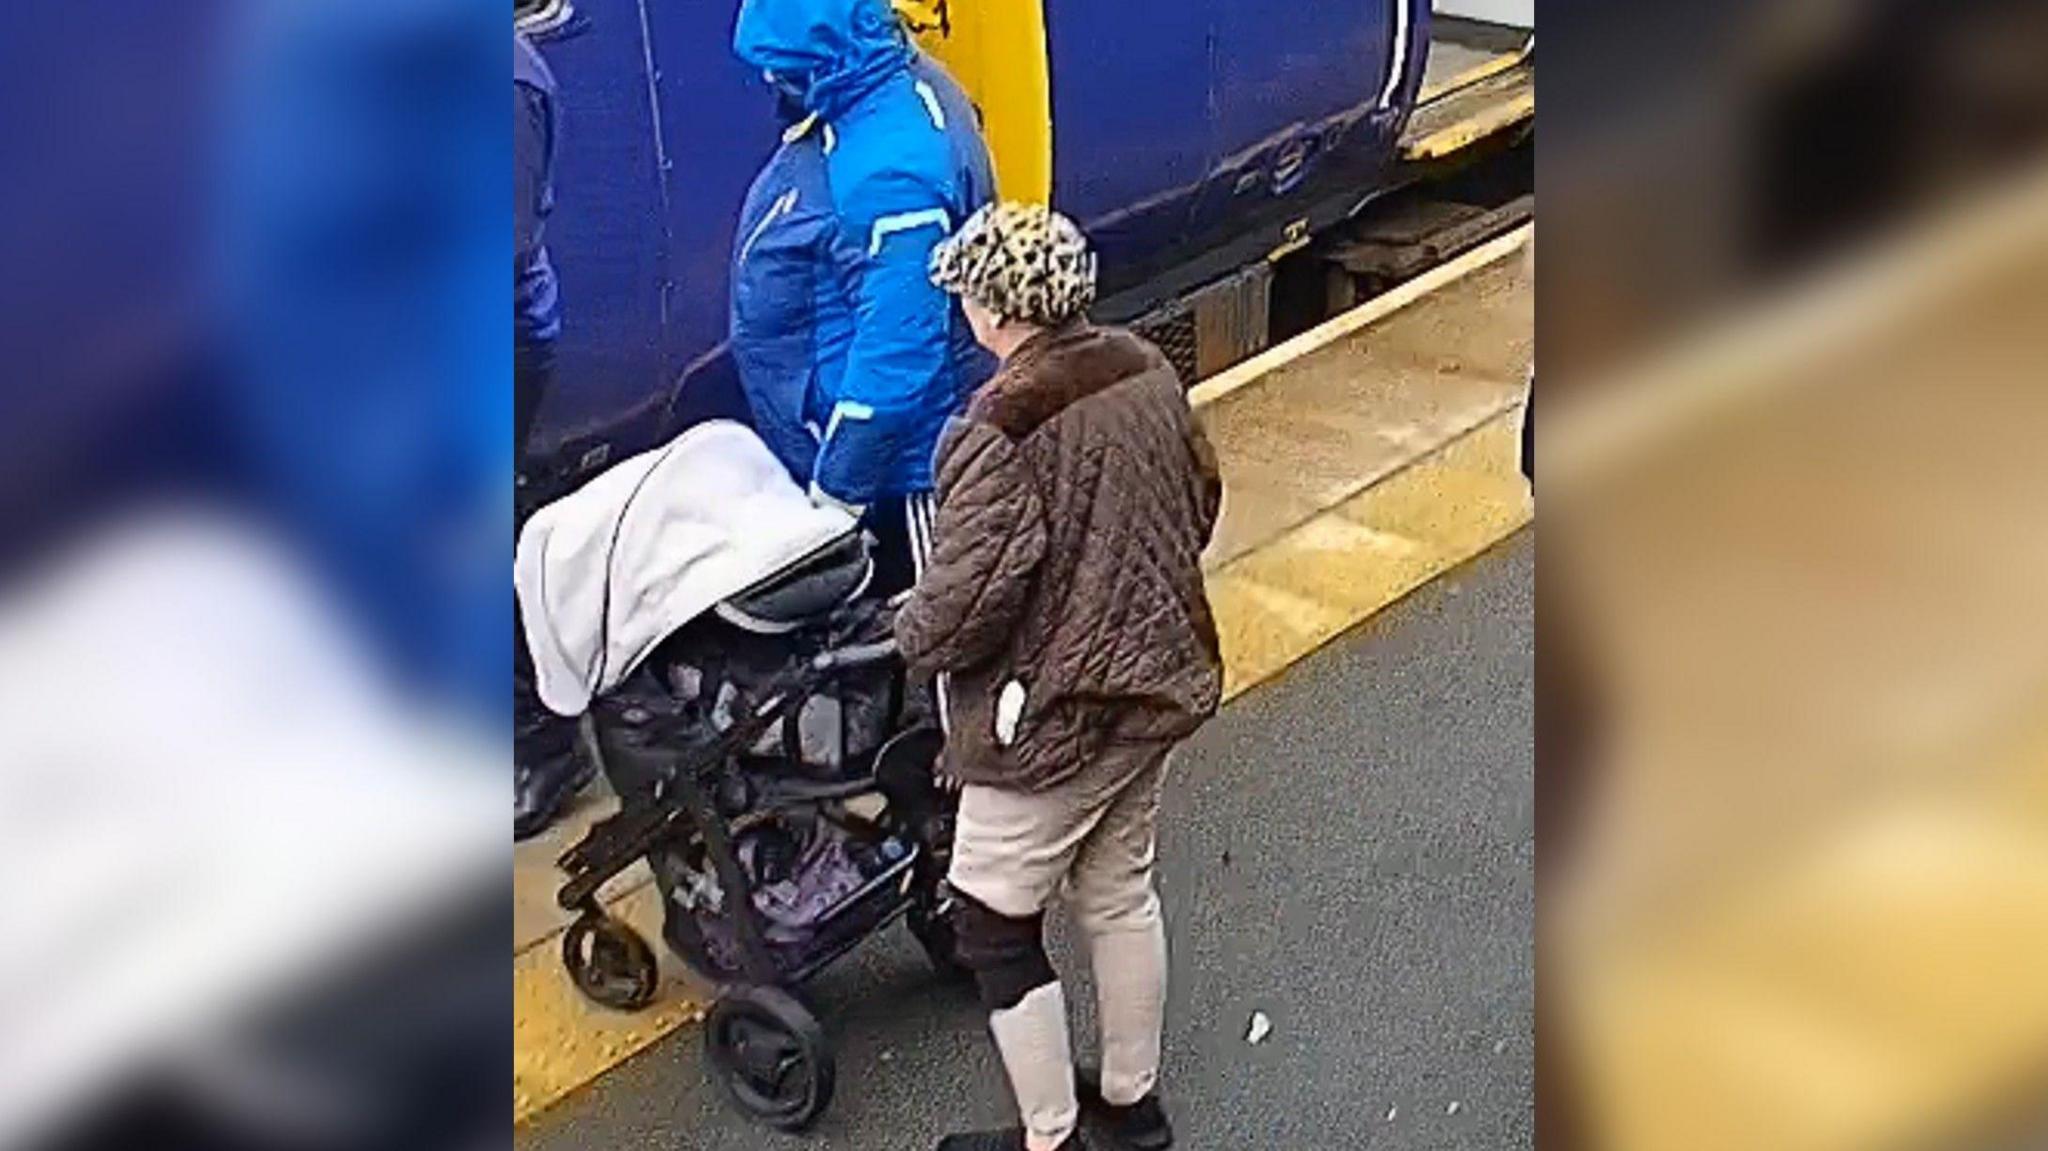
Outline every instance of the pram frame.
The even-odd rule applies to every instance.
[[[945,857],[947,844],[926,842],[929,829],[898,820],[878,769],[893,747],[914,738],[938,739],[936,731],[900,727],[905,695],[900,665],[891,684],[889,736],[859,776],[843,781],[778,780],[750,797],[749,814],[806,811],[863,836],[898,835],[910,850],[825,914],[819,930],[896,884],[899,893],[868,929],[839,938],[791,970],[778,961],[753,898],[754,888],[736,849],[732,825],[711,791],[718,777],[806,701],[848,674],[898,665],[891,606],[868,600],[842,605],[818,624],[827,648],[776,676],[742,701],[729,727],[676,763],[652,794],[622,801],[621,811],[597,824],[557,861],[567,877],[556,896],[560,906],[578,917],[565,940],[564,961],[580,991],[610,1008],[632,1010],[651,1002],[657,982],[653,953],[633,929],[605,913],[598,894],[608,881],[665,846],[699,839],[723,897],[713,912],[738,944],[738,971],[706,970],[699,921],[665,907],[664,943],[720,989],[706,1028],[707,1055],[732,1100],[752,1117],[784,1130],[802,1130],[829,1104],[834,1074],[831,1052],[814,1015],[790,993],[875,935],[915,911],[911,929],[941,972],[957,975],[943,919],[942,875],[933,860]],[[794,1054],[785,1055],[809,1071],[801,1098],[764,1103],[763,1093],[745,1087],[747,1051],[735,1051],[726,1033],[736,1013],[742,1023],[775,1031]],[[886,800],[882,820],[869,820],[844,809],[844,801],[878,793]],[[691,731],[650,730],[661,745],[689,746]],[[602,960],[635,968],[623,976],[578,969]],[[587,962],[570,940],[592,935],[598,948]],[[606,979],[631,993],[606,995]]]

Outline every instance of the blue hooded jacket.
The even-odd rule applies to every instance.
[[[760,434],[799,481],[843,503],[866,506],[883,497],[930,490],[934,449],[946,421],[993,369],[953,300],[930,283],[927,263],[933,246],[993,196],[994,180],[975,108],[940,66],[914,50],[886,0],[743,0],[735,30],[734,50],[803,113],[747,194],[732,256],[732,352]]]

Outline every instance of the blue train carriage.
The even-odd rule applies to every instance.
[[[1083,222],[1101,250],[1105,318],[1128,322],[1190,291],[1266,261],[1352,213],[1388,180],[1397,140],[1422,82],[1429,42],[1430,0],[1323,0],[1277,5],[1261,0],[896,0],[899,12],[925,48],[945,63],[979,107],[1005,196],[1050,200]],[[779,137],[768,90],[729,51],[736,0],[515,0],[515,23],[538,44],[560,84],[562,131],[550,247],[561,277],[566,319],[555,388],[538,419],[540,473],[522,480],[551,492],[704,418],[743,412],[724,343],[731,234],[748,183]]]

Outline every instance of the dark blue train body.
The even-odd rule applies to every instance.
[[[1103,295],[1124,310],[1224,274],[1353,211],[1379,188],[1426,64],[1429,0],[1311,0],[1285,5],[1237,0],[897,0],[911,25],[983,107],[1004,195],[1049,198],[1084,224],[1102,252]],[[554,391],[541,411],[536,441],[551,487],[663,439],[691,421],[744,412],[726,350],[731,241],[747,186],[780,138],[770,88],[731,54],[736,0],[540,0],[515,11],[553,70],[561,93],[556,209],[548,230],[566,312]]]

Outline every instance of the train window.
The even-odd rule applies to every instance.
[[[529,36],[537,37],[559,30],[569,23],[574,14],[574,8],[570,0],[513,0],[513,12],[515,29]]]

